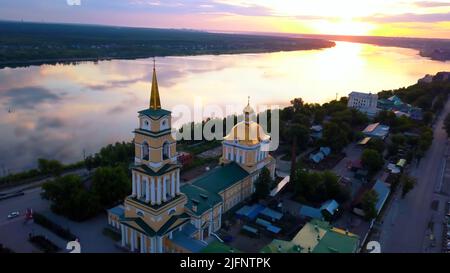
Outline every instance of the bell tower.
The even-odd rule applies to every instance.
[[[189,216],[183,211],[187,200],[186,196],[180,192],[180,166],[177,161],[176,140],[172,137],[171,118],[171,112],[161,108],[160,98],[155,65],[154,63],[149,106],[148,108],[138,112],[139,126],[134,130],[135,156],[134,163],[131,167],[132,177],[132,194],[125,199],[125,216],[121,223],[131,229],[144,238],[150,238],[149,244],[152,244],[152,252],[163,253],[165,242],[171,231],[189,221]]]

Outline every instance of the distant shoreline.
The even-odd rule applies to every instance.
[[[127,57],[125,56],[121,57],[83,58],[70,58],[48,59],[40,59],[24,61],[6,61],[4,62],[0,61],[0,69],[9,68],[25,68],[30,66],[53,65],[63,64],[64,65],[78,64],[84,62],[99,62],[103,61],[124,60],[133,60],[146,59],[154,57],[176,57],[191,56],[220,55],[227,55],[250,54],[261,54],[268,53],[285,52],[300,51],[319,50],[331,48],[335,46],[335,42],[334,45],[327,47],[308,48],[300,49],[274,50],[238,50],[231,52],[209,53],[211,52],[200,52],[196,54],[160,55],[148,55]]]
[[[9,67],[13,68],[34,65],[66,63],[74,63],[86,61],[97,61],[119,59],[135,59],[166,56],[188,56],[256,53],[262,53],[286,51],[311,50],[335,47],[335,43],[326,39],[281,37],[256,35],[232,34],[226,34],[166,29],[121,28],[115,27],[55,24],[4,22],[0,21],[0,68]]]

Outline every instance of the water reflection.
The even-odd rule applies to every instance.
[[[68,163],[81,159],[84,151],[89,154],[97,151],[99,147],[112,142],[132,139],[131,131],[136,125],[136,111],[147,107],[150,85],[152,60],[148,59],[138,60],[118,60],[74,65],[46,65],[35,67],[0,70],[0,139],[0,176],[4,168],[13,172],[34,167],[38,157],[54,158]],[[343,96],[354,90],[375,92],[414,84],[420,76],[450,69],[450,63],[437,62],[421,58],[414,50],[338,42],[335,48],[324,50],[237,55],[170,57],[158,59],[158,74],[163,107],[170,109],[179,104],[193,106],[195,99],[201,99],[204,104],[229,105],[235,105],[238,109],[244,106],[247,96],[251,96],[252,104],[273,104],[286,105],[293,97],[302,97],[305,101],[322,103],[339,96]]]

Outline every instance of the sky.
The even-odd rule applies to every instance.
[[[429,1],[411,0],[183,0],[24,0],[0,0],[0,20],[18,20],[44,22],[57,22],[164,28],[182,28],[215,31],[250,32],[271,32],[307,34],[373,35],[384,36],[442,38],[450,38],[450,0]]]

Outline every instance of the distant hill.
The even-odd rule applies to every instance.
[[[187,30],[118,27],[91,25],[59,24],[13,22],[1,21],[0,27],[0,68],[64,62],[73,62],[89,60],[148,58],[154,56],[161,56],[254,53],[318,49],[333,47],[335,43],[327,40],[314,38],[297,38],[239,34],[224,34]]]

